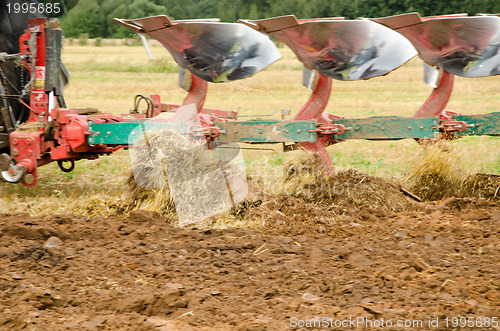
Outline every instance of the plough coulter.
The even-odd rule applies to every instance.
[[[229,143],[283,144],[286,150],[300,147],[318,154],[326,172],[333,173],[334,169],[326,147],[349,139],[367,139],[374,140],[456,138],[468,135],[487,135],[496,136],[500,134],[500,112],[478,115],[465,115],[447,112],[445,108],[452,91],[454,74],[464,77],[482,77],[500,74],[500,17],[491,15],[471,16],[464,15],[425,17],[414,13],[383,18],[348,20],[333,18],[302,20],[287,16],[256,20],[242,20],[238,23],[221,23],[216,20],[172,21],[166,15],[129,20],[120,18],[113,21],[143,36],[147,35],[159,41],[170,53],[180,67],[180,84],[188,93],[183,105],[163,104],[158,95],[147,97],[148,109],[119,116],[90,109],[67,109],[63,95],[63,86],[68,77],[61,62],[62,34],[56,19],[34,18],[29,20],[16,45],[0,54],[1,81],[0,112],[0,172],[4,181],[32,186],[37,183],[37,168],[55,160],[63,171],[72,171],[77,160],[97,158],[123,148],[132,147],[130,138],[133,133],[140,132],[145,123],[171,123],[169,117],[161,114],[174,113],[175,121],[189,123],[180,131],[203,139],[211,150]],[[291,48],[304,66],[304,85],[312,91],[310,98],[291,119],[270,119],[238,120],[238,111],[203,108],[208,83],[227,83],[254,75],[281,58],[278,50],[268,35],[278,39]],[[415,113],[413,117],[383,116],[364,118],[346,118],[325,112],[333,79],[343,81],[367,79],[389,74],[418,54],[427,64],[427,81],[435,87],[431,95]]]

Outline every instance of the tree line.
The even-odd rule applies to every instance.
[[[387,0],[383,1],[377,0],[238,0],[87,0],[80,0],[78,5],[61,18],[61,23],[66,36],[75,38],[85,33],[90,37],[115,38],[130,37],[134,34],[129,30],[111,22],[112,18],[124,18],[129,19],[157,15],[167,15],[174,19],[219,18],[224,22],[234,22],[240,19],[258,19],[293,14],[299,18],[342,17],[349,19],[360,17],[380,17],[418,11],[423,16],[463,13],[474,15],[480,13],[500,13],[500,0]]]

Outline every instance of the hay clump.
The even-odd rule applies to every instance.
[[[399,186],[382,178],[361,173],[353,169],[341,170],[332,176],[327,175],[321,168],[318,156],[310,154],[307,158],[298,162],[294,160],[286,165],[285,169],[284,186],[285,193],[291,195],[301,198],[310,203],[332,204],[340,206],[351,207],[359,207],[364,206],[377,207],[396,212],[410,209],[414,207],[414,203],[404,196],[400,191]]]
[[[148,188],[138,185],[135,179],[133,171],[131,171],[127,181],[130,193],[131,209],[140,209],[157,212],[162,215],[166,215],[175,211],[173,200],[170,191],[169,187],[153,189],[152,188]]]
[[[134,145],[133,173],[129,176],[129,180],[132,200],[136,208],[157,212],[162,215],[170,214],[175,212],[178,216],[178,225],[192,224],[203,220],[208,217],[232,208],[231,197],[228,190],[229,183],[235,183],[242,174],[241,169],[229,159],[218,148],[212,151],[208,149],[204,139],[196,139],[172,129],[166,129],[146,131],[146,136]]]
[[[463,198],[465,197],[494,200],[500,198],[500,175],[478,173],[476,174],[471,174],[466,171],[460,161],[460,150],[454,145],[444,142],[440,142],[430,145],[426,145],[418,154],[414,160],[410,162],[411,168],[407,176],[402,183],[411,191],[419,196],[424,200],[433,201],[445,199],[451,197]]]
[[[407,177],[402,182],[411,191],[419,196],[423,199],[433,201],[457,195],[464,183],[464,178],[468,175],[460,169],[457,162],[458,152],[456,148],[452,145],[442,142],[429,145],[424,145],[413,161],[410,162],[411,169]]]
[[[206,161],[203,157],[206,152],[203,146],[194,144],[191,140],[172,129],[165,128],[161,130],[148,130],[144,132],[144,136],[134,144],[132,165],[133,169],[129,176],[128,180],[131,198],[135,208],[158,212],[159,214],[163,215],[171,213],[175,211],[175,207],[173,198],[167,176],[167,170],[171,178],[173,174],[179,176],[174,180],[181,182],[189,179],[196,175],[193,171],[195,164],[200,164],[206,165]],[[183,170],[181,171],[171,171],[175,168]],[[189,194],[193,192],[185,192],[185,194]]]
[[[7,198],[0,198],[0,204],[6,208],[1,208],[1,212],[6,214],[27,213],[33,216],[52,214],[72,214],[88,216],[95,216],[110,217],[126,215],[131,209],[130,200],[126,197],[116,197],[103,193],[99,193],[81,197],[72,197],[61,203],[61,198],[56,196],[40,197],[28,197],[14,196]]]
[[[462,192],[464,197],[474,197],[479,199],[496,200],[500,200],[500,175],[495,174],[478,173],[474,174],[469,174],[466,179],[463,186]]]

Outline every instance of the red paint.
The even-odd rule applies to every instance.
[[[444,109],[449,101],[453,87],[454,75],[451,74],[445,71],[443,71],[441,79],[438,86],[434,89],[432,93],[426,101],[421,107],[414,115],[414,117],[427,117],[438,116],[444,113]]]
[[[296,120],[316,120],[317,124],[323,124],[330,125],[332,121],[329,114],[325,113],[324,111],[328,103],[331,91],[331,78],[318,73],[319,75],[317,84],[312,94],[307,102],[293,119]],[[306,143],[302,142],[298,144],[303,148],[312,152],[317,153],[320,159],[322,166],[328,174],[334,174],[334,169],[330,157],[325,147],[332,144],[331,137],[326,135],[318,135],[317,141],[312,143]]]
[[[207,82],[203,80],[195,75],[191,75],[192,79],[191,87],[189,92],[182,105],[195,104],[199,114],[201,112],[206,96],[208,87],[207,86]]]

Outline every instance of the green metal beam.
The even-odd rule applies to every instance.
[[[215,139],[220,142],[243,142],[266,143],[293,142],[314,142],[317,138],[317,133],[312,131],[316,129],[316,122],[312,120],[295,121],[291,120],[251,120],[249,121],[215,121],[214,126],[220,128],[220,135]],[[335,119],[333,124],[342,124],[345,128],[345,133],[334,135],[335,138],[340,140],[353,139],[387,140],[414,138],[434,138],[439,136],[439,119],[435,117],[414,118],[410,117],[383,116],[385,117],[376,117],[352,119]],[[175,127],[176,130],[183,132],[187,130],[186,123],[172,123],[137,120],[112,123],[95,123],[89,122],[89,132],[93,133],[88,137],[89,144],[122,145],[129,145],[129,138],[133,138],[134,133],[139,139],[142,130],[158,130]],[[466,131],[453,133],[458,137],[469,135],[500,135],[500,112],[481,115],[458,115],[453,117],[454,121],[465,122],[467,127]]]
[[[248,121],[242,121],[214,122],[214,126],[221,128],[221,134],[217,137],[217,141],[222,142],[259,142],[263,143],[280,142],[312,142],[316,141],[316,132],[308,132],[316,128],[316,122],[312,120],[306,121],[282,120],[252,120]]]
[[[98,145],[96,144],[115,145],[128,145],[129,135],[132,131],[138,127],[139,123],[144,121],[122,121],[124,122],[108,123],[89,123],[89,132],[93,134],[88,137],[89,144]]]
[[[352,119],[335,119],[333,123],[345,125],[346,130],[343,134],[337,135],[334,138],[343,139],[375,139],[386,140],[412,138],[430,138],[437,137],[438,132],[430,127],[438,126],[439,121],[437,117],[425,117],[423,118],[388,116],[382,117],[375,117]]]
[[[500,112],[495,112],[493,113],[477,115],[457,115],[452,118],[457,121],[462,121],[466,122],[469,127],[465,130],[467,131],[457,133],[458,136],[473,135],[483,135],[500,136]]]
[[[97,123],[89,122],[89,132],[92,133],[88,138],[89,144],[94,145],[100,144],[111,145],[128,145],[141,137],[141,132],[145,130],[160,130],[168,128],[173,128],[178,131],[183,132],[187,130],[187,123],[177,122],[173,123],[163,122],[147,121],[141,120],[137,121],[126,121],[111,123]]]

